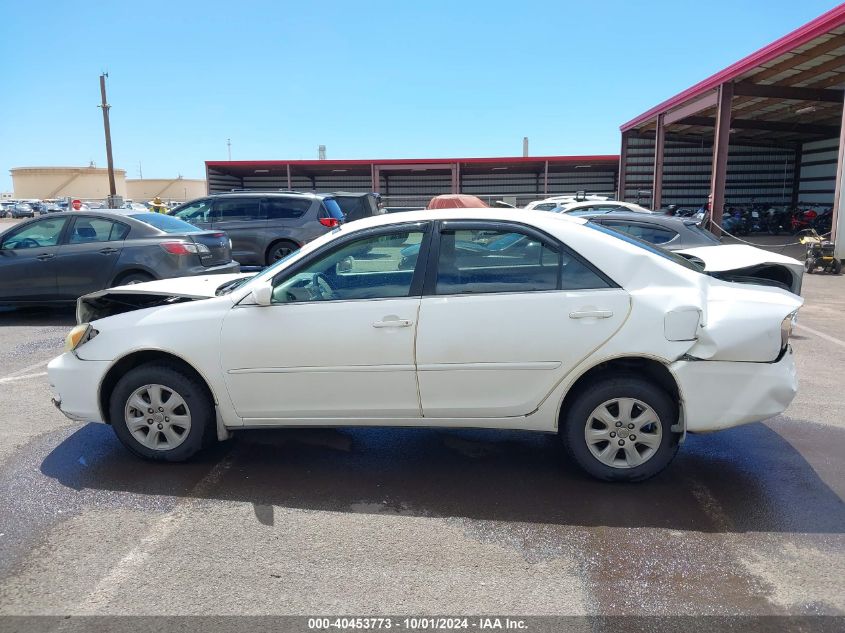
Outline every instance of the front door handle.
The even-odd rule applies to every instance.
[[[594,318],[601,319],[609,318],[613,316],[613,312],[608,310],[586,310],[584,311],[575,311],[570,313],[569,316],[572,319]]]
[[[47,261],[52,259],[55,258],[55,254],[43,254],[36,257],[39,261]]]
[[[375,328],[400,328],[409,327],[414,324],[412,320],[402,319],[388,319],[374,322],[372,325]]]
[[[108,255],[113,254],[118,252],[118,249],[109,247],[107,247],[100,250],[99,249],[99,253],[106,255]]]

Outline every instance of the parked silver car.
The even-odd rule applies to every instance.
[[[235,191],[226,193],[215,194],[188,202],[170,210],[169,214],[203,229],[225,231],[232,240],[232,254],[241,264],[263,266],[271,264],[299,249],[302,245],[331,230],[344,222],[344,214],[333,195],[292,192],[264,192]]]

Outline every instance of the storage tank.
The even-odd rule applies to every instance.
[[[10,169],[15,197],[19,199],[51,199],[65,197],[88,199],[105,199],[110,193],[108,170],[104,168],[90,167],[19,167]],[[125,169],[114,169],[117,195],[126,197]]]

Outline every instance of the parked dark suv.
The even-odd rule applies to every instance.
[[[269,265],[299,248],[304,244],[329,231],[344,221],[344,214],[332,195],[291,192],[261,192],[234,191],[212,195],[185,203],[170,210],[169,214],[202,228],[225,231],[232,240],[232,257],[244,265]]]
[[[331,194],[337,202],[344,213],[346,222],[350,222],[385,213],[384,209],[379,207],[379,199],[377,194],[370,192],[363,193],[341,192],[335,192]]]

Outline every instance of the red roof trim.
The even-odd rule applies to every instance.
[[[582,156],[551,156],[511,157],[457,158],[394,159],[352,159],[330,160],[309,159],[305,160],[268,160],[246,161],[205,161],[206,167],[277,167],[289,165],[294,166],[319,166],[342,165],[346,166],[365,165],[410,165],[456,163],[466,164],[515,163],[533,163],[549,161],[551,163],[587,163],[618,162],[619,155],[586,155]]]
[[[845,2],[777,40],[673,97],[661,103],[619,127],[623,132],[631,129],[663,112],[680,105],[725,82],[730,81],[758,66],[774,59],[836,28],[845,24]]]

